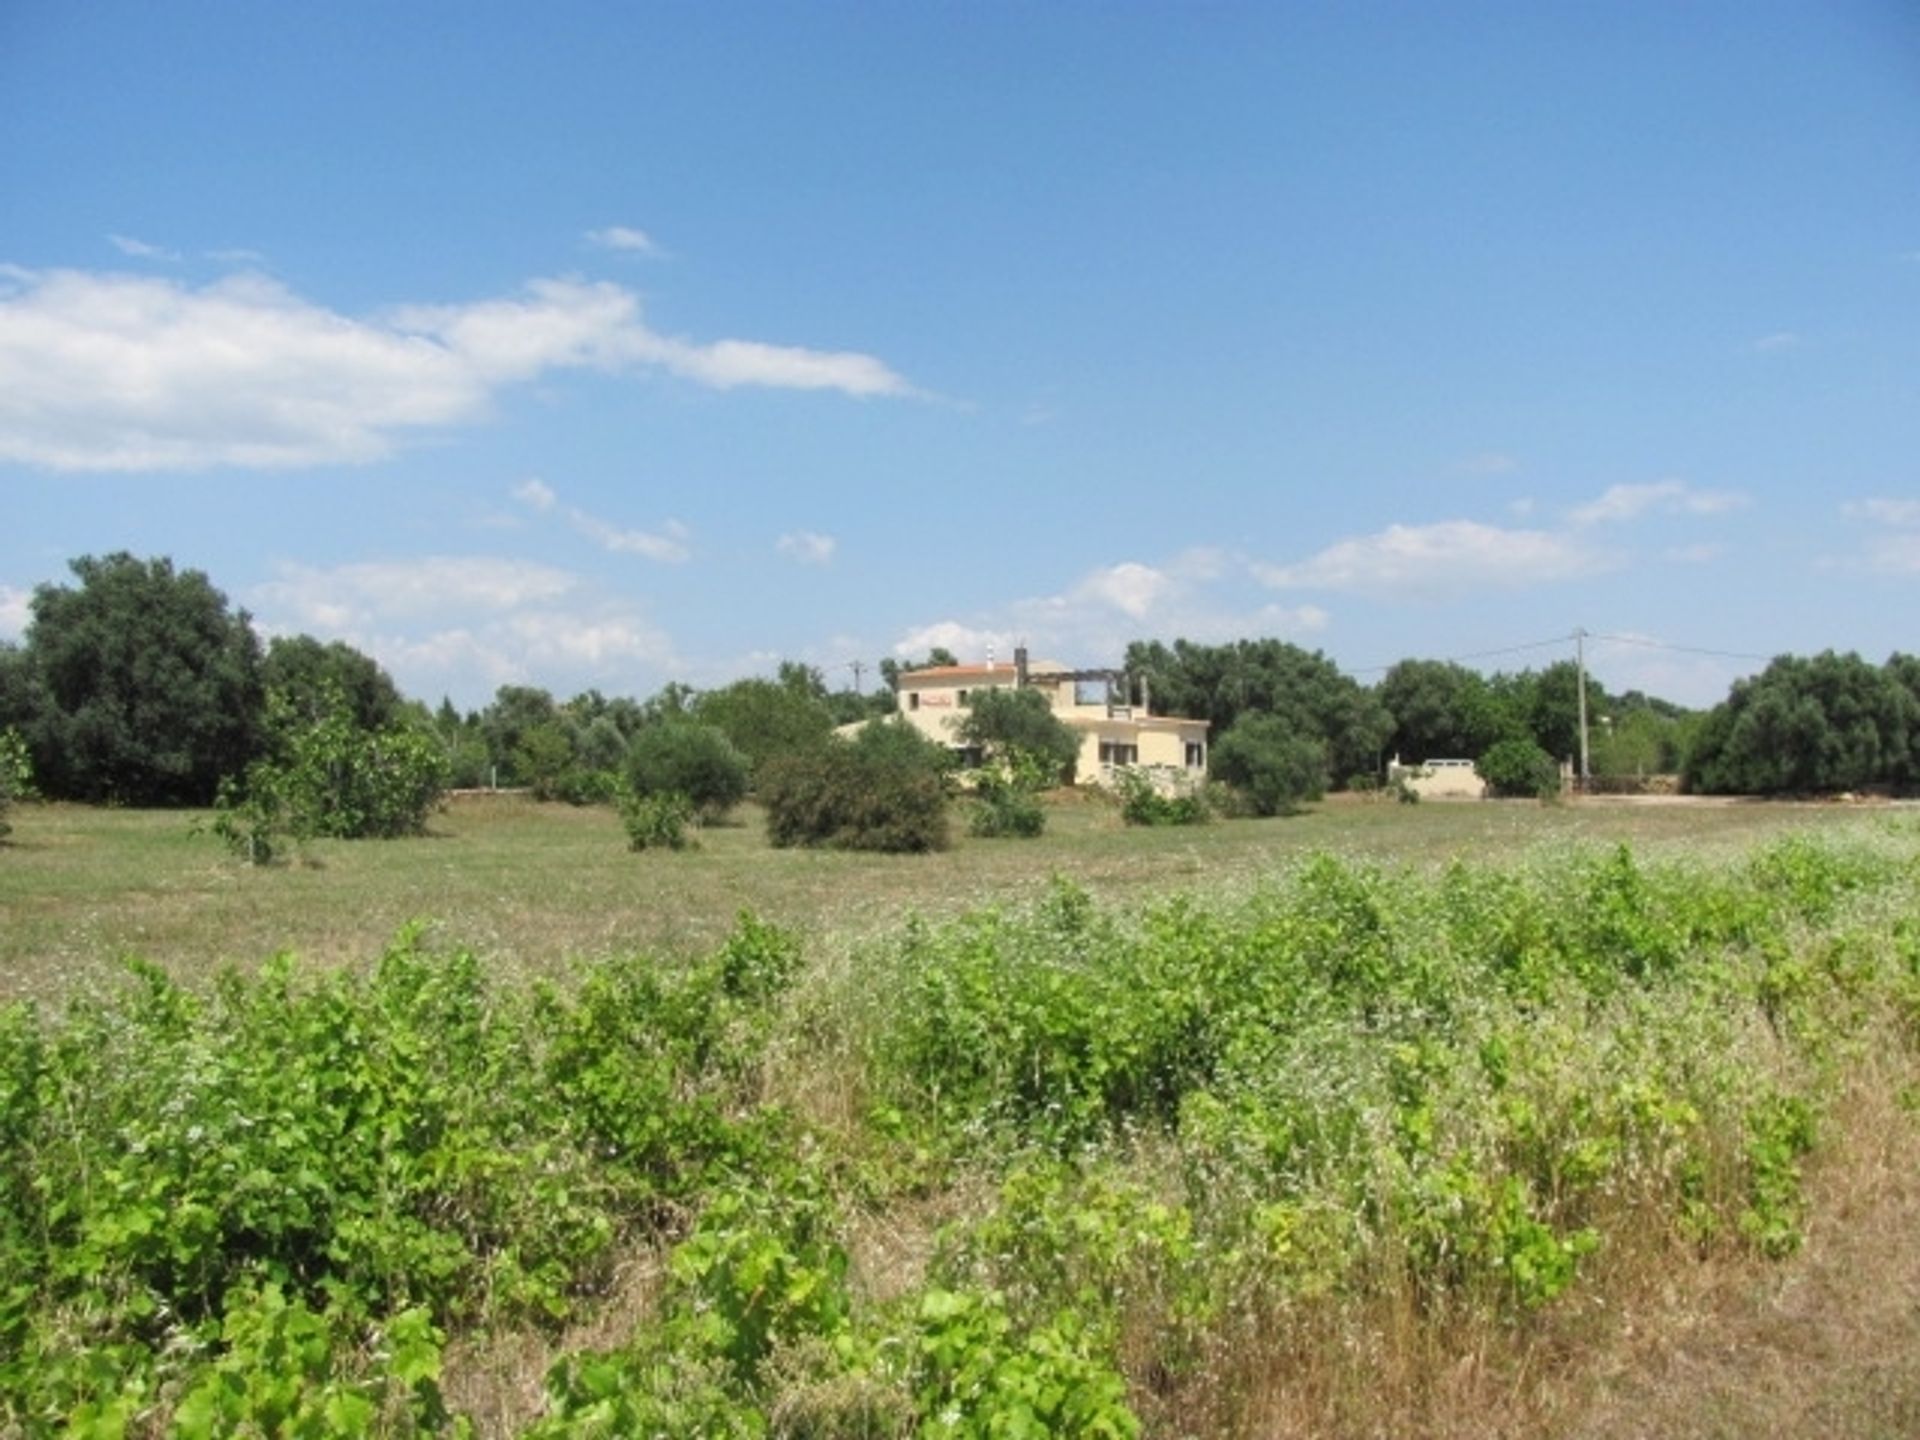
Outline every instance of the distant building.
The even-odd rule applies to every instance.
[[[1489,788],[1479,774],[1474,761],[1463,759],[1438,759],[1412,764],[1403,763],[1397,753],[1388,766],[1388,784],[1401,783],[1425,799],[1484,799]]]
[[[1018,649],[1012,662],[935,667],[901,672],[896,681],[899,715],[927,737],[957,752],[965,764],[978,764],[981,757],[964,745],[958,733],[973,694],[985,689],[1014,688],[1035,690],[1046,695],[1054,714],[1080,737],[1076,774],[1080,780],[1110,785],[1117,770],[1135,766],[1168,777],[1202,778],[1208,762],[1208,721],[1151,715],[1144,683],[1136,704],[1124,672],[1108,670],[1070,670],[1054,663],[1029,664],[1025,650]]]

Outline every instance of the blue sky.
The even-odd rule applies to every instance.
[[[1365,675],[1401,656],[1472,656],[1589,628],[1599,678],[1705,704],[1772,652],[1920,647],[1920,13],[1902,0],[1786,4],[886,5],[121,4],[10,0],[0,30],[0,639],[21,633],[31,592],[77,555],[125,549],[202,568],[266,630],[346,639],[380,658],[410,694],[479,705],[503,682],[646,695],[671,678],[708,685],[799,657],[846,681],[850,661],[1014,645],[1084,666],[1114,663],[1128,638],[1282,636]],[[1550,661],[1566,646],[1482,658],[1487,668]]]

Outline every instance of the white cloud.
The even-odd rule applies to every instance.
[[[557,501],[556,492],[538,477],[530,477],[512,489],[512,496],[536,512],[544,513],[551,510]]]
[[[802,564],[813,565],[825,565],[831,562],[837,549],[837,540],[833,536],[806,530],[782,534],[775,543],[776,550]]]
[[[1708,515],[1728,512],[1748,504],[1748,497],[1740,492],[1699,490],[1677,479],[1649,483],[1612,485],[1598,498],[1569,511],[1569,519],[1576,525],[1582,526],[1630,520],[1649,512],[1668,514]]]
[[[280,578],[257,587],[252,595],[262,610],[293,616],[295,623],[333,630],[368,627],[403,618],[511,610],[564,597],[577,588],[578,578],[563,570],[532,562],[486,557],[430,556],[407,560],[353,563],[330,568],[290,565],[280,567]]]
[[[1307,588],[1368,593],[1399,593],[1533,585],[1579,577],[1612,568],[1616,560],[1568,536],[1532,529],[1509,529],[1468,521],[1448,521],[1423,526],[1393,525],[1378,533],[1342,540],[1293,565],[1254,565],[1254,575],[1272,588]]]
[[[659,532],[623,528],[575,506],[567,506],[564,511],[565,517],[575,530],[609,552],[640,555],[664,563],[683,563],[690,558],[690,529],[676,520],[668,520]],[[512,496],[536,513],[548,513],[556,507],[560,498],[553,488],[537,477],[531,477],[512,488]]]
[[[1096,570],[1083,579],[1072,593],[1072,599],[1096,601],[1113,607],[1136,619],[1143,619],[1173,588],[1175,582],[1166,574],[1149,566],[1134,562],[1123,562],[1116,565]]]
[[[1869,538],[1864,544],[1864,558],[1867,568],[1887,574],[1909,575],[1920,574],[1920,531],[1894,531]]]
[[[704,346],[642,331],[630,337],[629,346],[634,360],[658,364],[676,374],[720,390],[751,386],[807,390],[837,390],[852,396],[905,396],[917,393],[898,375],[877,358],[853,352],[828,352],[739,340],[721,340]]]
[[[1768,334],[1753,341],[1751,348],[1758,353],[1767,354],[1776,354],[1783,353],[1799,348],[1803,343],[1803,337],[1796,332],[1782,331]]]
[[[30,606],[31,592],[0,584],[0,639],[15,640],[23,636],[31,617]]]
[[[1842,510],[1846,518],[1902,528],[1920,527],[1920,500],[1901,498],[1872,498],[1843,504]]]
[[[412,435],[482,419],[499,391],[557,370],[586,368],[618,373],[658,369],[716,389],[747,386],[836,391],[856,397],[916,394],[900,376],[874,356],[729,339],[706,345],[656,332],[643,321],[637,295],[614,284],[558,279],[532,280],[520,296],[448,306],[404,306],[364,319],[329,310],[256,273],[236,274],[197,288],[166,279],[68,270],[28,271],[13,267],[0,278],[0,459],[58,470],[150,471],[230,466],[272,468],[374,461]]]
[[[344,640],[380,660],[409,694],[452,692],[475,702],[503,683],[536,683],[561,691],[591,683],[639,694],[681,665],[669,636],[628,603],[587,593],[578,576],[538,563],[488,557],[430,556],[332,567],[283,566],[279,579],[257,587],[250,594],[268,633],[301,631]]]
[[[681,564],[689,559],[691,552],[687,542],[691,534],[689,528],[675,520],[668,520],[659,533],[619,527],[577,508],[569,507],[567,517],[576,530],[610,552],[639,555],[663,563]]]
[[[1159,566],[1132,561],[1096,568],[1057,593],[1013,600],[976,617],[948,618],[909,630],[893,647],[901,657],[919,657],[932,645],[943,645],[964,660],[983,660],[989,646],[1006,659],[1015,643],[1025,644],[1035,656],[1086,667],[1117,662],[1132,639],[1183,637],[1209,644],[1257,634],[1292,639],[1319,633],[1331,622],[1328,613],[1317,605],[1237,604],[1229,586],[1245,586],[1245,565],[1229,566],[1222,552],[1196,547]]]
[[[176,261],[181,258],[178,252],[145,242],[136,238],[117,234],[110,234],[107,238],[112,246],[123,254],[135,258]]]
[[[600,248],[658,258],[666,253],[644,230],[623,226],[610,226],[586,232],[583,238],[590,244]]]
[[[892,647],[895,655],[904,660],[919,660],[935,648],[946,648],[964,663],[982,661],[990,649],[997,657],[1011,660],[1015,643],[1013,632],[972,626],[950,619],[920,626],[907,631]]]

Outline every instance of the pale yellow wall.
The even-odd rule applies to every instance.
[[[1107,704],[1077,705],[1074,681],[1043,681],[1030,687],[1045,693],[1055,713],[1082,737],[1076,775],[1082,783],[1105,783],[1111,780],[1110,769],[1100,762],[1102,740],[1135,745],[1138,751],[1136,765],[1185,772],[1187,743],[1207,744],[1206,722],[1136,715],[1124,717],[1110,715]],[[920,733],[939,744],[958,747],[957,727],[967,712],[960,693],[1016,685],[1016,671],[1009,666],[991,673],[978,672],[962,675],[910,672],[899,677],[899,714]],[[1030,670],[1040,673],[1064,667],[1035,665]]]

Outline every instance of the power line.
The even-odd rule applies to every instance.
[[[1568,634],[1538,641],[1528,642],[1441,658],[1440,663],[1462,663],[1472,660],[1526,652],[1574,643],[1574,635]],[[1394,668],[1392,664],[1355,669],[1349,673],[1356,675],[1375,673],[1384,673]]]
[[[1612,642],[1719,658],[1767,662],[1776,657],[1749,652],[1735,652],[1716,649],[1663,642],[1643,637],[1607,634],[1592,634],[1590,638]]]
[[[1717,658],[1746,661],[1767,662],[1776,657],[1750,652],[1740,652],[1665,642],[1638,636],[1587,632],[1587,639]],[[1575,644],[1578,638],[1576,632],[1562,636],[1443,657],[1439,662],[1454,664]],[[1352,669],[1351,675],[1382,674],[1393,669],[1393,664]]]

